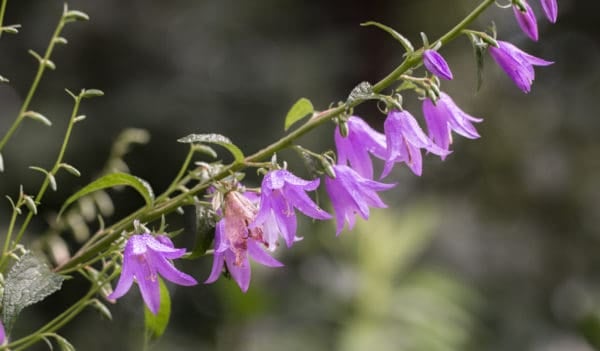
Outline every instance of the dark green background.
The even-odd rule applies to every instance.
[[[427,155],[422,178],[415,177],[406,167],[398,167],[388,179],[399,182],[397,188],[383,195],[390,209],[373,211],[373,219],[335,239],[333,225],[302,223],[300,231],[305,238],[291,250],[279,249],[278,256],[287,267],[273,270],[256,267],[249,293],[243,296],[232,282],[222,279],[215,285],[173,289],[173,322],[155,350],[485,350],[588,351],[600,340],[599,311],[600,124],[599,111],[600,54],[597,4],[588,0],[559,0],[559,23],[548,25],[537,0],[531,0],[540,24],[540,43],[532,43],[519,31],[511,10],[491,9],[472,29],[484,29],[494,20],[502,40],[508,40],[525,50],[557,63],[538,70],[531,95],[523,95],[488,57],[482,91],[475,92],[475,66],[468,40],[461,38],[441,50],[454,72],[455,80],[442,85],[467,112],[486,120],[478,127],[483,138],[473,141],[455,138],[454,153],[444,162]],[[16,195],[20,183],[32,193],[42,178],[26,166],[50,166],[57,152],[70,109],[70,99],[62,89],[99,88],[107,95],[84,103],[82,110],[89,118],[76,127],[66,161],[82,169],[83,177],[59,176],[59,192],[49,194],[27,237],[32,239],[43,232],[50,214],[72,193],[94,178],[102,169],[112,142],[124,127],[146,128],[153,137],[148,145],[134,148],[125,159],[133,173],[149,181],[157,192],[168,186],[187,150],[175,140],[190,133],[218,132],[230,137],[249,154],[282,135],[283,116],[298,97],[309,97],[319,110],[344,98],[358,82],[379,80],[401,62],[402,48],[385,33],[358,24],[371,19],[390,25],[418,44],[420,30],[435,38],[459,21],[478,1],[298,1],[294,0],[220,1],[79,1],[69,5],[90,14],[91,22],[70,24],[63,33],[70,45],[57,48],[53,58],[58,70],[46,74],[31,107],[55,121],[51,129],[26,121],[4,151],[6,172],[0,176],[0,193]],[[34,75],[35,62],[26,52],[30,47],[42,53],[62,9],[61,1],[12,1],[8,4],[7,23],[22,23],[21,34],[0,39],[0,74],[11,79],[11,86],[0,86],[0,131],[7,130]],[[138,290],[134,289],[111,309],[115,318],[111,323],[89,310],[63,332],[80,350],[140,349],[143,315]],[[25,311],[14,333],[25,333],[53,317],[85,290],[84,281],[68,281],[63,291],[39,306]],[[327,126],[302,139],[302,144],[321,152],[332,147],[332,126]],[[142,204],[132,192],[113,193],[117,212],[111,222]],[[211,257],[177,264],[201,280],[208,276]],[[355,110],[379,129],[384,118],[371,103]],[[405,95],[405,106],[422,121],[419,103],[413,94]],[[8,202],[0,210],[0,225],[5,233],[9,214]],[[295,171],[304,172],[293,153],[283,153]],[[176,244],[189,247],[194,240],[188,231]],[[185,225],[184,218],[172,218],[172,228]]]

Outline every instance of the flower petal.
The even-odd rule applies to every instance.
[[[331,218],[331,215],[320,208],[303,190],[296,187],[286,186],[284,189],[284,194],[289,203],[296,208],[305,215],[315,219],[326,220]]]
[[[269,255],[253,240],[249,239],[247,243],[248,245],[248,253],[251,258],[258,263],[270,267],[282,267],[283,264]]]
[[[179,285],[185,286],[189,286],[196,285],[197,281],[189,275],[180,271],[174,267],[173,263],[169,261],[158,253],[153,252],[149,253],[150,260],[157,271],[161,276],[167,280]]]
[[[426,68],[433,74],[443,79],[452,80],[453,76],[451,71],[445,59],[436,51],[428,49],[423,52],[423,62]]]
[[[221,275],[223,271],[224,261],[224,254],[222,253],[215,253],[213,256],[213,263],[209,277],[203,283],[207,284],[215,282]]]
[[[251,271],[249,262],[247,257],[244,258],[240,265],[236,265],[236,258],[234,253],[230,250],[224,253],[225,257],[225,261],[227,265],[228,270],[234,280],[238,285],[243,292],[247,292],[249,286],[251,275]]]

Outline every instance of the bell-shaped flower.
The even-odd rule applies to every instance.
[[[152,313],[157,314],[160,304],[159,274],[165,279],[179,285],[188,286],[196,285],[197,281],[192,277],[176,269],[171,260],[179,258],[185,254],[185,249],[176,249],[171,241],[167,236],[161,235],[154,236],[146,233],[131,236],[127,241],[124,249],[121,275],[114,291],[107,298],[112,300],[122,297],[130,288],[135,280],[139,287],[143,299],[146,305]]]
[[[373,166],[369,154],[370,153],[382,160],[385,160],[386,147],[385,142],[385,136],[371,128],[363,119],[352,115],[347,121],[348,131],[348,135],[344,138],[340,132],[339,127],[336,128],[334,137],[337,151],[338,163],[343,164],[349,163],[355,171],[364,177],[373,179]]]
[[[534,66],[547,66],[553,64],[553,62],[544,60],[540,58],[531,55],[521,50],[512,44],[507,42],[498,40],[498,47],[490,46],[489,49],[490,55],[523,92],[528,93],[530,92],[533,81],[535,77]]]
[[[433,74],[443,79],[448,80],[453,80],[453,75],[446,61],[438,52],[434,50],[428,49],[423,52],[423,62],[426,68]]]
[[[218,279],[225,268],[244,293],[248,290],[251,276],[250,258],[263,265],[270,267],[280,267],[284,265],[267,254],[263,249],[266,245],[263,235],[263,229],[267,224],[260,227],[249,228],[249,223],[253,222],[257,213],[256,205],[245,195],[237,191],[230,191],[225,197],[223,205],[223,217],[217,224],[215,231],[215,243],[213,264],[210,275],[204,283],[213,283]]]
[[[334,165],[333,167],[336,177],[334,178],[327,177],[325,180],[326,190],[329,196],[336,215],[336,235],[340,234],[344,227],[346,221],[350,230],[355,224],[357,214],[367,220],[370,212],[369,207],[383,208],[387,207],[376,192],[391,189],[396,184],[388,184],[375,181],[364,177],[351,168],[345,165]]]
[[[274,223],[279,232],[284,239],[289,248],[295,241],[300,239],[296,237],[297,225],[297,221],[294,208],[298,209],[302,213],[312,218],[322,220],[330,219],[331,215],[323,210],[315,203],[311,199],[306,193],[308,191],[314,191],[319,185],[319,179],[308,181],[300,178],[285,170],[273,170],[266,174],[262,182],[261,189],[260,206],[255,219],[249,226],[251,229],[262,226],[266,223],[270,227],[274,226],[270,223]],[[264,238],[269,248],[274,249],[279,235],[268,235],[263,230]]]
[[[416,175],[420,176],[422,173],[422,161],[421,148],[444,158],[449,152],[440,148],[430,139],[424,133],[413,116],[407,111],[391,110],[388,114],[384,124],[387,148],[386,161],[381,178],[387,176],[396,162],[405,162]]]
[[[512,7],[517,21],[520,27],[525,34],[534,41],[538,41],[538,29],[536,16],[531,7],[526,1],[522,1],[522,5],[524,6],[525,10],[523,13],[516,4]]]
[[[543,10],[547,18],[550,22],[554,23],[557,21],[558,9],[558,5],[557,0],[540,0]]]
[[[451,131],[470,139],[475,139],[480,137],[472,122],[481,122],[483,119],[476,118],[467,114],[456,105],[450,96],[441,91],[439,98],[435,104],[429,99],[425,99],[422,106],[424,115],[428,129],[428,133],[430,138],[438,147],[447,152],[452,141],[451,135]],[[440,158],[444,159],[446,155],[442,154]]]

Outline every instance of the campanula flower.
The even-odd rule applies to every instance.
[[[385,143],[385,136],[371,128],[363,119],[352,115],[347,121],[348,129],[348,135],[344,138],[340,132],[339,127],[336,128],[334,137],[337,151],[338,163],[343,164],[349,163],[361,176],[373,179],[373,168],[369,153],[385,161],[386,146]]]
[[[387,176],[396,162],[405,162],[415,174],[420,176],[422,173],[422,163],[421,148],[444,158],[449,152],[442,149],[426,136],[413,116],[407,111],[390,110],[384,123],[384,129],[386,138],[387,150],[385,166],[381,178]]]
[[[540,0],[543,10],[546,16],[550,22],[555,23],[557,20],[558,11],[558,7],[557,0]]]
[[[264,238],[263,231],[264,226],[249,228],[249,224],[255,220],[258,211],[255,204],[245,195],[237,191],[231,191],[225,195],[223,206],[223,217],[217,224],[215,231],[215,242],[213,266],[210,274],[205,283],[211,283],[217,280],[225,268],[244,293],[248,290],[251,276],[250,258],[263,265],[270,267],[280,267],[284,265],[270,256],[263,249],[267,244]]]
[[[197,281],[192,277],[176,269],[171,260],[179,258],[185,254],[185,249],[176,249],[171,241],[167,236],[161,235],[154,236],[148,233],[133,235],[128,239],[124,248],[122,269],[120,277],[115,290],[107,298],[112,300],[122,297],[130,288],[135,280],[139,286],[142,297],[146,305],[152,313],[157,314],[160,304],[159,274],[165,279],[179,285],[186,286],[196,285]]]
[[[354,227],[357,213],[364,219],[368,219],[370,211],[368,207],[384,208],[388,206],[381,200],[376,192],[391,189],[396,184],[388,184],[375,181],[364,177],[351,168],[345,165],[334,165],[333,167],[336,177],[332,178],[327,177],[325,180],[326,190],[329,196],[336,215],[336,220],[337,226],[336,235],[340,234],[344,227],[346,221],[350,230]]]
[[[426,68],[433,74],[439,77],[448,80],[453,80],[453,75],[446,61],[437,51],[428,49],[423,52],[423,62]]]
[[[300,178],[285,170],[274,170],[266,174],[262,182],[261,189],[260,206],[255,219],[248,227],[255,228],[263,225],[266,223],[274,223],[278,229],[278,231],[284,239],[289,248],[296,239],[297,221],[294,207],[306,215],[315,219],[325,220],[331,218],[331,215],[324,211],[315,203],[310,198],[306,193],[308,191],[314,191],[319,185],[319,179],[308,181]],[[264,235],[264,238],[269,248],[275,248],[278,236]]]
[[[520,27],[525,34],[534,41],[538,41],[538,29],[537,22],[535,14],[529,4],[525,1],[522,2],[525,8],[525,12],[522,12],[515,4],[513,7],[515,17]]]
[[[498,47],[489,46],[489,51],[491,55],[496,62],[524,93],[529,93],[535,76],[533,65],[534,66],[547,66],[553,64],[553,62],[544,60],[526,53],[510,43],[498,40]]]
[[[467,114],[456,105],[450,96],[441,91],[439,98],[435,104],[429,99],[425,99],[422,106],[424,115],[428,129],[428,134],[431,139],[438,147],[447,152],[452,141],[451,136],[451,130],[469,139],[475,139],[480,137],[472,122],[481,122],[483,119],[476,118]],[[444,159],[446,155],[442,154],[440,158]]]

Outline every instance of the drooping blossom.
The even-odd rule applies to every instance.
[[[382,174],[382,178],[388,175],[396,162],[405,162],[415,174],[420,176],[422,173],[422,159],[421,148],[444,158],[449,152],[442,149],[426,136],[413,116],[407,111],[391,110],[388,114],[384,124],[387,148],[386,161]]]
[[[347,121],[348,129],[348,135],[344,138],[340,132],[339,127],[336,128],[334,137],[337,151],[338,163],[343,164],[349,163],[361,176],[372,179],[373,177],[373,166],[369,154],[370,153],[380,159],[385,160],[386,147],[385,142],[385,136],[371,128],[363,119],[352,115]]]
[[[498,40],[498,47],[489,46],[489,51],[491,55],[496,62],[524,93],[529,93],[530,92],[533,81],[535,77],[534,66],[547,66],[553,64],[553,62],[544,60],[540,58],[531,55],[521,50],[512,44],[507,42]]]
[[[370,211],[369,207],[383,208],[387,207],[376,192],[391,189],[396,184],[388,184],[375,181],[364,177],[351,168],[345,165],[334,165],[333,167],[336,177],[332,178],[327,177],[325,180],[326,190],[329,196],[336,215],[336,235],[340,234],[344,227],[346,221],[350,230],[354,227],[356,219],[355,215],[360,215],[364,219],[368,219]]]
[[[550,22],[554,23],[557,21],[558,9],[558,5],[557,0],[540,0],[543,10],[547,18]]]
[[[263,179],[261,187],[260,207],[255,219],[249,226],[251,229],[259,227],[267,223],[269,228],[275,228],[279,229],[273,234],[263,230],[263,236],[269,248],[274,249],[280,232],[289,248],[296,240],[297,221],[294,207],[311,218],[322,220],[330,219],[331,215],[323,210],[315,203],[314,203],[306,193],[308,191],[314,191],[319,185],[319,179],[308,181],[300,178],[285,170],[275,170],[267,173]]]
[[[521,2],[525,8],[525,12],[521,11],[518,6],[514,5],[513,10],[517,21],[520,27],[525,34],[534,41],[538,41],[538,29],[536,16],[531,7],[526,1]]]
[[[161,235],[154,236],[148,233],[131,236],[127,241],[124,249],[121,275],[114,291],[107,298],[112,300],[122,297],[130,288],[135,280],[139,286],[142,297],[146,305],[152,313],[156,314],[159,310],[160,300],[159,275],[165,279],[179,285],[186,286],[196,285],[197,281],[192,277],[176,269],[171,260],[179,258],[185,254],[185,249],[176,249],[171,241],[167,236]]]
[[[423,100],[423,111],[427,126],[429,136],[433,142],[443,150],[447,152],[452,141],[451,134],[451,130],[469,139],[475,139],[480,137],[472,122],[481,122],[483,119],[476,118],[467,114],[456,105],[450,96],[441,91],[439,98],[435,104],[429,99]],[[445,155],[441,154],[441,158],[444,159]]]
[[[446,61],[438,52],[434,50],[428,49],[423,52],[423,62],[426,68],[433,74],[443,79],[449,80],[453,80],[453,75]]]
[[[251,275],[250,258],[263,265],[270,267],[280,267],[284,265],[267,254],[263,249],[266,245],[263,228],[273,223],[266,223],[251,229],[248,225],[255,220],[258,211],[256,205],[245,195],[237,191],[230,191],[225,196],[223,204],[223,218],[217,223],[215,234],[214,260],[211,272],[205,283],[213,283],[219,278],[225,267],[231,276],[243,292],[248,291]]]

